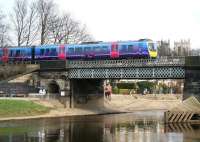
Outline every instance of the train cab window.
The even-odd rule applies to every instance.
[[[133,52],[133,45],[128,45],[128,52]]]
[[[84,52],[90,52],[91,51],[91,47],[85,47],[84,50]]]
[[[155,51],[156,50],[154,44],[152,43],[148,43],[148,47],[150,51]]]
[[[70,54],[74,54],[74,48],[68,48],[68,53]]]
[[[40,49],[40,55],[43,56],[45,52],[45,49]]]
[[[75,50],[76,55],[77,54],[81,54],[82,52],[82,48],[80,47],[76,47]]]

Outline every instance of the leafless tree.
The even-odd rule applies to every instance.
[[[27,19],[27,27],[26,40],[26,44],[27,46],[30,45],[36,40],[39,28],[39,24],[38,23],[39,19],[38,18],[36,6],[38,5],[34,2],[32,2],[29,6],[29,13]]]
[[[51,37],[49,38],[53,38],[53,42],[61,44],[62,43],[66,44],[71,43],[79,43],[85,41],[91,41],[92,39],[91,35],[89,34],[88,33],[85,25],[83,26],[81,26],[81,24],[73,19],[70,15],[71,14],[64,14],[64,16],[60,17],[56,16],[52,17],[50,24],[50,27],[49,32]]]
[[[40,39],[41,45],[45,44],[45,42],[46,42],[49,29],[50,20],[53,14],[55,6],[54,2],[51,0],[38,0],[37,3],[37,11],[39,16],[40,22]]]
[[[85,25],[82,25],[71,17],[70,14],[65,14],[62,16],[59,15],[56,8],[57,8],[53,0],[37,0],[29,4],[27,0],[15,0],[15,3],[10,18],[11,16],[12,23],[14,28],[13,30],[15,33],[16,40],[18,46],[27,45],[27,46],[31,45],[36,42],[34,41],[40,42],[41,45],[48,43],[60,44],[63,43],[67,44],[68,43],[79,43],[83,41],[91,41],[91,37],[88,33]]]
[[[36,37],[37,30],[38,28],[38,24],[37,20],[38,20],[37,14],[37,10],[35,9],[36,5],[37,4],[33,2],[29,5],[27,2],[27,0],[16,0],[14,5],[13,10],[11,14],[11,20],[13,24],[14,29],[17,41],[17,46],[28,45],[32,44],[32,43]]]
[[[2,11],[0,11],[0,47],[6,47],[4,46],[8,45],[9,39],[10,39],[8,33],[8,31],[9,27],[7,23],[5,23],[4,19],[6,18],[4,14],[3,15]]]
[[[11,19],[14,26],[14,31],[16,32],[17,40],[17,45],[20,46],[25,43],[26,33],[26,28],[27,24],[26,26],[27,9],[27,4],[26,0],[16,0],[13,8],[13,12],[11,14]]]

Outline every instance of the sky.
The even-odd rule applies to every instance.
[[[58,6],[60,11],[65,11],[71,13],[72,17],[84,24],[86,24],[89,32],[93,35],[94,39],[98,41],[107,41],[130,40],[135,40],[143,38],[149,38],[156,41],[161,39],[166,40],[171,39],[171,41],[175,40],[186,39],[191,39],[191,44],[192,48],[200,48],[200,0],[54,0]],[[12,4],[14,0],[0,0],[0,5],[8,11]]]

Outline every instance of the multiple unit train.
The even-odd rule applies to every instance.
[[[0,48],[0,61],[6,62],[15,61],[24,61],[45,60],[70,60],[81,59],[85,60],[98,59],[112,59],[133,58],[156,58],[157,56],[157,47],[156,43],[151,40],[143,39],[144,40],[132,41],[108,42],[94,42],[79,44],[54,45],[44,45],[40,46],[24,47],[18,47]]]

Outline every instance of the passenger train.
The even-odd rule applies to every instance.
[[[157,56],[157,47],[156,43],[151,40],[145,39],[141,39],[143,40],[133,41],[129,41],[107,42],[90,42],[79,44],[54,45],[44,45],[40,46],[24,47],[18,47],[0,48],[0,61],[6,62],[19,61],[24,61],[45,60],[75,60],[77,59],[82,60],[103,59],[116,59],[137,58],[156,58]]]

